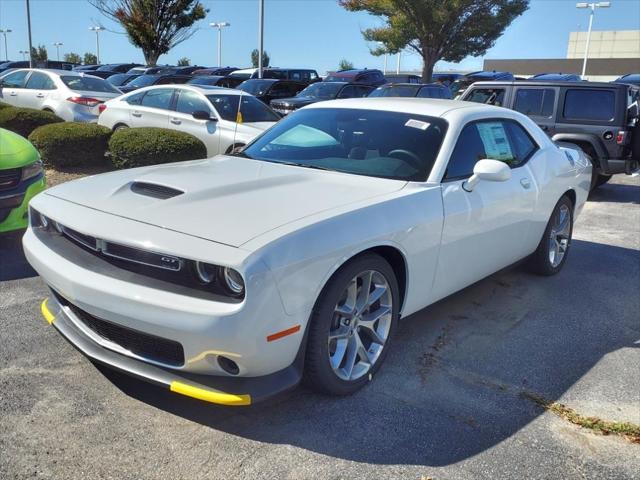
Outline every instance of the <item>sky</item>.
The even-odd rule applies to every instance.
[[[382,68],[384,59],[370,55],[370,46],[362,37],[361,31],[366,28],[381,25],[382,20],[364,13],[352,13],[341,8],[335,0],[265,0],[265,22],[264,45],[271,58],[271,66],[316,68],[320,74],[337,68],[339,61],[344,58],[352,62],[357,67]],[[32,41],[34,45],[42,44],[47,47],[50,59],[56,59],[55,42],[62,42],[60,56],[67,52],[96,52],[95,34],[87,29],[93,25],[99,24],[108,29],[100,34],[101,63],[120,62],[143,62],[144,58],[140,50],[131,45],[118,25],[104,17],[86,0],[31,0]],[[575,0],[532,0],[528,11],[514,21],[483,58],[565,58],[569,32],[587,29],[588,10],[575,8]],[[188,57],[192,64],[213,65],[217,63],[217,32],[207,25],[215,21],[227,21],[232,25],[223,30],[222,64],[240,67],[250,66],[250,52],[258,45],[258,0],[201,0],[209,11],[205,20],[198,22],[195,35],[160,58],[159,63],[175,64],[180,57]],[[22,60],[19,50],[28,50],[28,41],[25,0],[1,0],[0,5],[0,29],[12,29],[7,37],[9,59]],[[640,28],[640,0],[611,0],[611,8],[596,10],[593,30],[627,30]],[[439,63],[435,69],[481,70],[483,59],[469,57],[458,64]],[[406,52],[401,59],[402,70],[418,70],[422,66],[418,54]],[[395,69],[397,56],[388,56],[388,69]],[[4,59],[4,41],[0,35],[0,58]]]

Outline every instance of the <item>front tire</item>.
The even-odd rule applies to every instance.
[[[561,270],[566,260],[570,247],[573,225],[573,203],[565,194],[558,202],[552,213],[542,238],[536,250],[529,260],[529,267],[531,271],[540,275],[549,276],[554,275]]]
[[[337,395],[349,395],[363,387],[379,369],[385,358],[397,323],[399,313],[399,288],[393,269],[381,256],[369,253],[355,258],[338,270],[327,284],[317,301],[310,320],[305,366],[305,382],[313,389],[322,393]]]

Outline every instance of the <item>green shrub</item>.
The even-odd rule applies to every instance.
[[[0,127],[14,132],[24,137],[28,137],[32,131],[41,126],[54,123],[63,122],[61,118],[50,112],[27,108],[8,107],[0,109]]]
[[[9,108],[12,106],[8,104],[3,102],[0,102],[0,109]]]
[[[173,162],[207,158],[206,146],[197,138],[187,133],[159,128],[134,128],[115,131],[109,142],[109,148],[113,165],[118,168],[127,168]]]
[[[104,164],[106,160],[105,155],[108,148],[108,142],[111,135],[111,129],[96,124],[68,122],[45,125],[39,127],[32,132],[28,138],[39,151],[45,165],[56,167],[94,166]]]

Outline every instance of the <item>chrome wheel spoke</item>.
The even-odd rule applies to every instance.
[[[346,350],[347,350],[348,340],[347,338],[341,338],[335,342],[335,352],[330,357],[330,361],[331,365],[334,370],[339,369],[342,362],[345,356]]]
[[[361,274],[362,284],[358,293],[356,303],[356,311],[361,312],[368,306],[369,296],[371,288],[373,272],[369,271]]]
[[[346,348],[345,363],[343,368],[344,374],[347,380],[351,379],[358,355],[358,345],[355,336],[351,335],[347,341]]]
[[[353,335],[356,340],[358,356],[359,356],[361,362],[363,362],[370,366],[373,364],[370,359],[369,354],[362,341],[358,333],[357,332]]]
[[[382,298],[382,296],[386,293],[387,289],[386,287],[376,285],[374,289],[369,295],[367,300],[366,307],[370,307],[376,303],[376,302]]]
[[[554,227],[550,230],[549,247],[549,261],[552,267],[556,267],[560,265],[565,255],[569,245],[571,230],[571,214],[570,210],[566,205],[562,205],[556,214],[553,223]]]

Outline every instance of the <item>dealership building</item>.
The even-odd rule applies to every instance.
[[[628,73],[640,73],[640,30],[624,30],[620,31],[593,31],[590,38],[586,74],[586,79],[593,81],[610,81]],[[484,70],[508,71],[517,76],[527,77],[541,73],[557,73],[555,72],[581,74],[587,38],[587,32],[570,32],[566,58],[538,59],[484,59]]]

